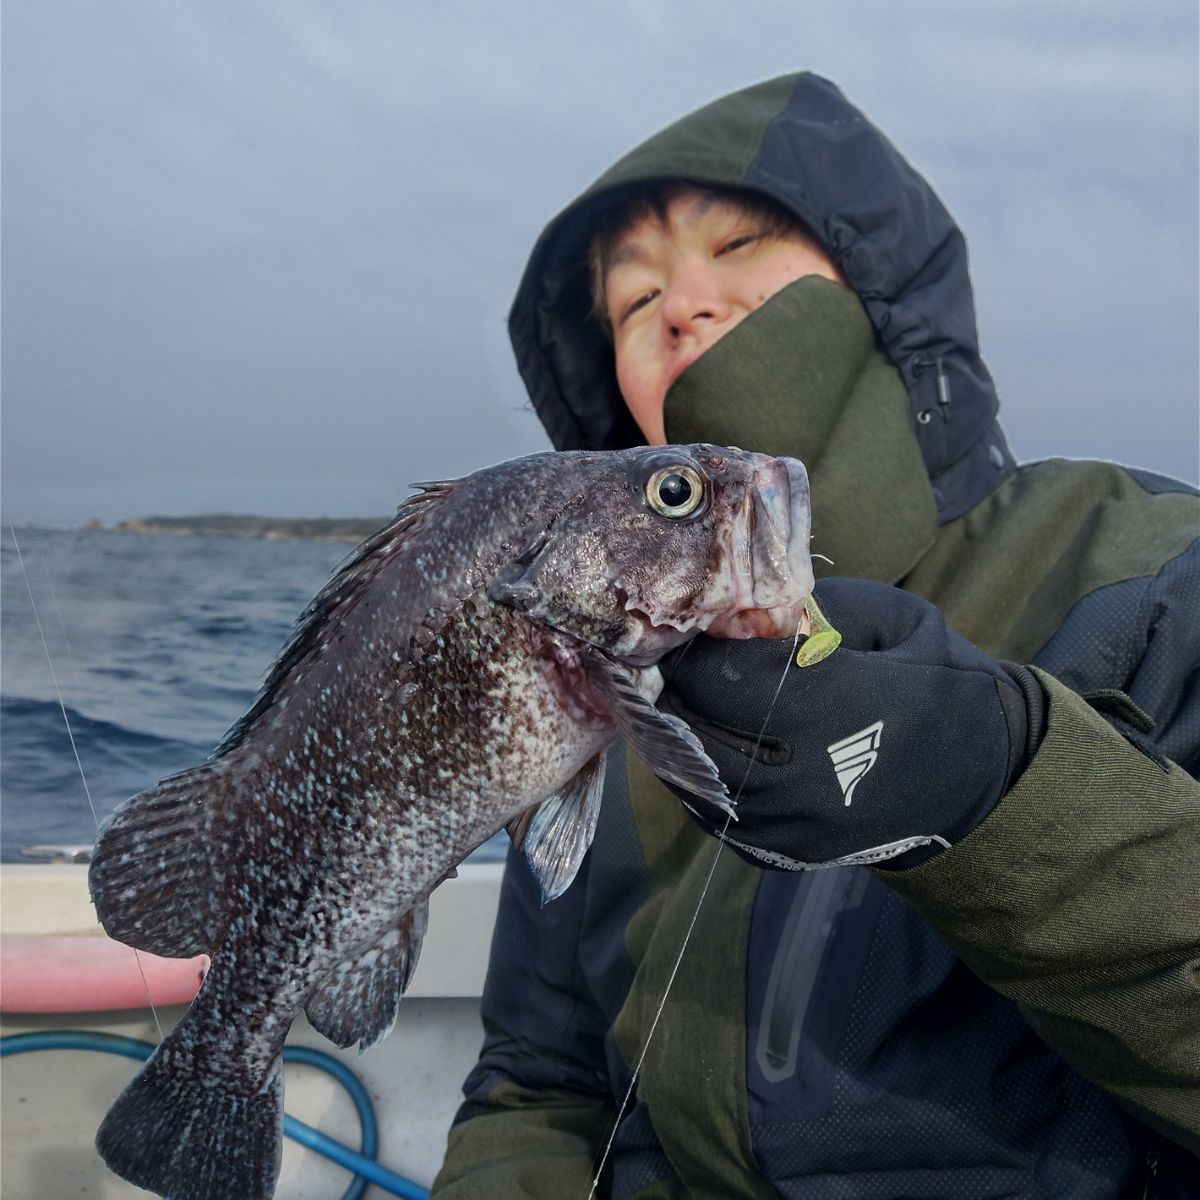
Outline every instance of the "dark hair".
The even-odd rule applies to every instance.
[[[591,279],[592,314],[606,332],[612,332],[605,300],[605,281],[613,253],[620,241],[634,225],[648,219],[665,226],[669,205],[682,194],[693,193],[735,206],[747,215],[761,222],[773,237],[798,236],[820,245],[818,241],[804,223],[780,203],[760,193],[733,186],[697,184],[682,180],[668,180],[644,186],[608,207],[600,216],[590,242],[588,258]]]

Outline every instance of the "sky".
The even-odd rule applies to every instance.
[[[803,68],[833,77],[933,182],[968,235],[984,356],[998,384],[1005,426],[1017,457],[1105,457],[1196,481],[1200,475],[1197,11],[1193,0],[922,0],[687,2],[522,0],[520,4],[188,0],[5,0],[0,31],[2,520],[67,525],[161,513],[252,512],[276,515],[386,516],[417,479],[444,478],[548,446],[513,367],[504,320],[527,254],[544,223],[620,154],[688,110],[747,83]]]

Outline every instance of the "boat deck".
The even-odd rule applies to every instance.
[[[364,1055],[336,1049],[299,1017],[288,1044],[310,1046],[336,1056],[360,1077],[373,1099],[379,1122],[379,1161],[393,1171],[428,1187],[440,1164],[450,1122],[461,1098],[460,1084],[476,1058],[482,1038],[479,1002],[502,870],[499,864],[470,864],[433,894],[429,928],[419,965],[390,1038]],[[91,1139],[105,1111],[138,1068],[132,1059],[81,1050],[51,1050],[7,1056],[0,1071],[0,1197],[4,1200],[34,1199],[136,1200],[149,1194],[112,1176],[95,1152]],[[76,939],[102,937],[86,894],[86,866],[5,864],[0,869],[0,947],[12,970],[10,952],[23,938],[61,936],[66,956]],[[298,1064],[285,1069],[285,1110],[291,1115],[354,1148],[358,1146],[358,1120],[345,1091],[324,1073]],[[158,1032],[149,1008],[110,1012],[0,1013],[0,1034],[83,1029],[157,1041]],[[351,1182],[346,1170],[286,1138],[277,1200],[336,1200]],[[176,1005],[157,1011],[164,1030],[178,1019],[185,1007]],[[368,1200],[383,1200],[389,1193],[372,1186],[365,1194]]]

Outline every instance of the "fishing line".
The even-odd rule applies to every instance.
[[[45,655],[51,680],[60,709],[86,797],[98,832],[100,825],[98,816],[82,764],[66,706],[61,692],[28,574],[14,527],[10,523],[10,530],[22,575],[29,598],[34,619]],[[164,1034],[138,951],[131,947],[145,990],[150,1009],[161,1041]],[[62,624],[61,611],[58,619]]]
[[[62,636],[68,659],[71,665],[71,675],[77,686],[80,678],[78,668],[63,619],[51,578],[47,561],[43,555],[42,564],[46,583]]]
[[[617,1113],[607,1142],[591,1183],[586,1200],[592,1200],[615,1141],[621,1118],[630,1100],[650,1045],[696,924],[703,903],[712,881],[725,844],[725,835],[734,816],[729,812],[719,834],[715,853],[659,1002]],[[734,809],[746,785],[771,717],[794,659],[801,634],[804,617],[803,613],[799,620],[783,673],[780,675],[755,743],[745,773],[732,802]]]
[[[64,721],[72,751],[79,771],[84,792],[98,830],[99,826],[98,817],[82,765],[71,725],[62,695],[30,582],[14,527],[10,525],[10,533],[13,539],[18,561],[29,598],[34,619],[45,655],[50,676],[54,690]]]

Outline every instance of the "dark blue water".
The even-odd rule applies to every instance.
[[[162,776],[201,762],[253,699],[265,673],[299,613],[351,547],[345,544],[124,534],[99,531],[65,531],[6,527],[0,533],[0,642],[0,859],[22,860],[21,848],[44,843],[91,844],[101,819],[123,799],[156,783]],[[486,857],[499,857],[504,847],[498,840],[486,847]],[[78,765],[59,701],[60,693],[78,754]]]

